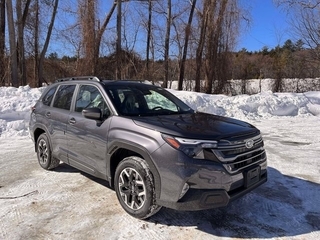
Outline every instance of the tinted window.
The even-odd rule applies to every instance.
[[[51,105],[52,100],[57,87],[54,87],[50,89],[45,95],[42,99],[43,104],[48,106]]]
[[[96,87],[89,85],[82,85],[78,93],[76,100],[75,110],[76,112],[80,112],[85,108],[93,107],[97,107],[99,98],[101,99],[101,95],[99,91]]]
[[[103,115],[103,118],[106,118],[110,113],[109,114],[109,109],[99,90],[94,86],[88,85],[82,85],[78,93],[76,102],[75,109],[76,112],[80,112],[85,108],[94,108],[92,107],[100,108]]]
[[[123,115],[143,116],[154,115],[158,115],[177,114],[193,112],[193,110],[188,106],[169,92],[162,88],[144,84],[129,85],[131,84],[126,85],[116,85],[106,86],[108,95],[112,101],[118,112]]]
[[[70,110],[71,103],[73,94],[75,89],[75,85],[61,85],[58,90],[54,100],[53,107],[55,107],[63,109]]]

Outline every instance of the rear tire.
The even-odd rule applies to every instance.
[[[154,183],[152,174],[145,160],[138,157],[127,157],[120,162],[116,170],[115,175],[114,187],[119,201],[122,207],[127,213],[136,218],[141,219],[145,219],[153,215],[159,211],[162,208],[156,204],[156,200]]]
[[[39,164],[41,167],[47,170],[53,169],[57,167],[59,165],[60,161],[60,160],[57,159],[52,157],[52,153],[49,141],[47,136],[44,132],[43,134],[41,134],[37,140],[36,146],[37,152],[37,156]]]

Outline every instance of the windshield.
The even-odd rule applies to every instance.
[[[137,116],[144,116],[163,115],[174,114],[189,113],[194,111],[179,99],[169,92],[162,88],[151,85],[143,84],[129,84],[125,85],[121,84],[114,84],[112,85],[106,86],[106,91],[113,102],[113,104],[120,115]]]

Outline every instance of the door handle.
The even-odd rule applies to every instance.
[[[70,120],[69,118],[69,124],[75,124],[76,122],[75,118],[71,118]]]
[[[50,118],[51,114],[50,112],[46,112],[45,116],[48,118]]]

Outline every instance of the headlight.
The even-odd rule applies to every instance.
[[[217,146],[217,141],[203,140],[193,139],[189,139],[177,137],[170,136],[168,135],[162,134],[163,139],[171,146],[176,149],[180,150],[186,154],[187,156],[195,158],[204,159],[204,154],[203,150],[205,149],[209,149],[216,148]]]

